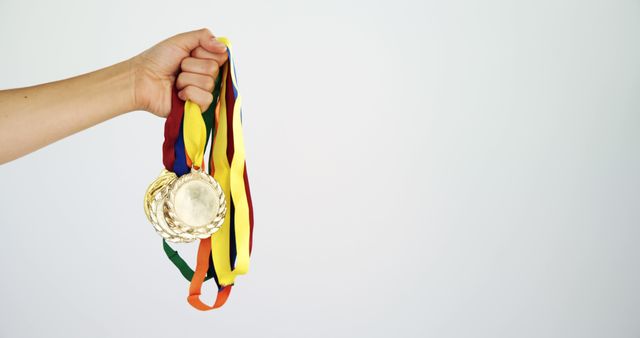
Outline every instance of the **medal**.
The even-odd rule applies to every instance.
[[[226,204],[224,192],[216,180],[201,170],[192,169],[191,173],[182,176],[170,184],[164,207],[166,223],[173,230],[186,242],[209,237],[219,229],[223,222],[226,212]]]
[[[172,109],[165,123],[165,139],[163,145],[163,163],[165,167],[160,174],[148,187],[144,196],[144,212],[152,227],[163,239],[164,252],[190,283],[188,302],[195,308],[203,311],[220,307],[226,302],[236,277],[247,272],[252,243],[253,221],[253,211],[247,175],[242,128],[241,97],[238,92],[230,42],[225,38],[216,38],[227,46],[228,60],[221,66],[213,93],[214,100],[207,111],[201,112],[199,106],[189,101],[184,102],[179,99],[175,87],[172,94]],[[194,272],[167,242],[180,243],[189,243],[199,241],[197,264]],[[202,283],[213,276],[218,290],[215,303],[211,306],[205,304],[199,299]],[[211,150],[209,154],[209,172],[205,171],[204,150],[211,139]]]
[[[165,239],[170,242],[179,242],[188,243],[195,240],[209,237],[219,229],[223,222],[226,212],[226,203],[224,193],[217,181],[202,171],[193,169],[190,173],[177,178],[176,174],[165,169],[156,180],[151,183],[145,194],[145,202],[144,207],[146,216],[157,232]]]
[[[156,231],[164,238],[172,242],[182,242],[181,238],[177,237],[176,233],[170,229],[166,223],[164,216],[164,209],[163,205],[167,196],[167,192],[169,185],[177,179],[175,174],[164,169],[161,173],[159,177],[150,184],[145,194],[144,203],[144,208],[147,218],[153,226]]]

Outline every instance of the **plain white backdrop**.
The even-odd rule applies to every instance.
[[[0,337],[595,337],[640,337],[640,19],[639,1],[406,1],[23,1],[0,1],[0,89],[27,86],[81,74],[129,58],[174,33],[205,27],[233,41],[243,108],[248,169],[255,206],[255,241],[250,273],[239,278],[228,303],[219,311],[200,313],[186,303],[188,284],[164,256],[161,241],[144,216],[142,200],[145,189],[162,168],[161,153],[164,120],[142,111],[127,114],[79,133],[0,167]],[[193,263],[196,244],[178,248]],[[213,285],[205,284],[204,299],[213,303]]]

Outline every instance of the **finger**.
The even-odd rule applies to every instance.
[[[182,33],[174,36],[169,39],[178,46],[189,53],[198,46],[202,46],[206,50],[213,53],[224,53],[226,50],[226,46],[222,43],[216,40],[213,34],[208,29],[204,28],[198,30]]]
[[[199,105],[203,112],[208,109],[213,100],[213,96],[211,92],[202,89],[195,86],[189,85],[177,93],[179,98],[184,101],[189,100]]]
[[[206,59],[215,60],[219,66],[222,66],[226,61],[228,57],[227,53],[212,53],[208,51],[201,47],[198,47],[191,52],[191,56],[197,58],[202,59]]]
[[[218,64],[215,60],[205,59],[200,59],[192,57],[188,57],[183,60],[181,64],[181,68],[183,72],[187,72],[196,73],[204,75],[213,76],[213,74],[217,74],[219,68]]]
[[[176,82],[176,86],[179,91],[190,85],[195,86],[208,92],[212,92],[214,87],[214,82],[217,75],[217,72],[211,76],[194,73],[186,72],[181,72],[178,76]]]

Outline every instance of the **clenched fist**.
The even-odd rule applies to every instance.
[[[171,107],[171,93],[174,83],[178,90],[178,96],[183,100],[190,100],[200,106],[203,111],[207,109],[213,100],[212,92],[219,68],[227,59],[226,45],[217,41],[212,33],[207,28],[175,35],[161,42],[131,59],[134,76],[134,103],[137,109],[148,111],[158,116],[165,117],[169,114]]]

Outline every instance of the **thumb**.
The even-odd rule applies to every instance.
[[[193,50],[199,46],[203,47],[206,50],[213,53],[222,53],[226,52],[226,46],[222,43],[216,40],[214,35],[206,27],[198,30],[183,33],[173,36],[169,40],[188,54]]]

